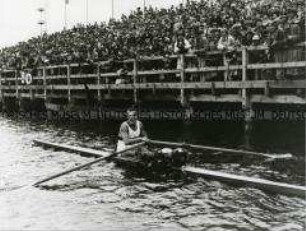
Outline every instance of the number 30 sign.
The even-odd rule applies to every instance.
[[[30,85],[31,84],[33,79],[31,74],[29,73],[27,73],[21,72],[21,83],[24,84]]]

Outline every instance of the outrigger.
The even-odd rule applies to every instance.
[[[173,168],[175,169],[192,176],[198,176],[217,180],[237,186],[245,185],[258,188],[268,192],[279,193],[291,196],[295,196],[305,198],[306,192],[306,187],[277,182],[253,177],[249,177],[225,173],[218,171],[213,171],[201,168],[190,166],[180,166],[179,168],[175,167]],[[50,142],[41,140],[33,140],[34,144],[46,147],[80,154],[86,156],[99,158],[94,161],[88,163],[49,177],[37,182],[32,185],[36,186],[50,180],[66,174],[70,172],[78,170],[82,168],[98,162],[104,159],[111,159],[118,163],[129,162],[137,163],[137,161],[121,156],[116,155],[125,152],[111,153],[94,149]],[[209,150],[227,151],[233,153],[244,153],[251,155],[262,155],[263,157],[274,158],[278,157],[270,154],[252,152],[248,151],[229,149],[225,149],[207,146],[202,146],[196,145],[192,148],[202,148]],[[171,146],[182,147],[186,147],[186,144],[172,143],[161,141],[149,141],[153,143],[163,145],[167,144]],[[290,158],[290,154],[286,154],[284,155],[278,155],[279,158]],[[144,143],[139,143],[141,144],[134,145],[132,149],[144,145]],[[189,147],[193,147],[190,144]]]

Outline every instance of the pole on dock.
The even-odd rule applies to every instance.
[[[0,94],[1,98],[1,105],[2,103],[1,108],[1,109],[3,112],[6,108],[5,99],[5,89],[2,89],[3,85],[2,82],[5,81],[5,76],[3,74],[2,70],[0,70],[0,85],[1,93],[0,91],[1,95]]]
[[[71,73],[70,65],[67,65],[67,78],[68,92],[68,102],[70,105],[71,101],[71,78],[70,73],[71,75],[70,71]]]
[[[242,51],[242,81],[243,85],[242,92],[242,109],[244,110],[245,116],[244,130],[245,142],[246,147],[249,147],[250,143],[250,132],[252,128],[251,126],[252,114],[252,106],[250,97],[244,83],[247,81],[247,72],[248,58],[248,54],[247,50],[245,46],[243,46]]]
[[[18,80],[18,72],[19,71],[15,70],[15,92],[16,96],[15,94],[17,100],[19,100],[19,95]]]
[[[248,55],[247,50],[245,46],[242,49],[242,81],[243,85],[242,92],[242,107],[244,111],[245,109],[245,119],[246,121],[250,121],[251,120],[252,112],[252,107],[250,97],[246,88],[245,87],[245,83],[247,79],[247,73]]]
[[[98,102],[100,103],[102,99],[100,87],[101,82],[100,75],[100,65],[98,62],[97,67],[97,80],[98,90],[97,92],[98,96],[97,94],[98,98]]]
[[[270,95],[270,88],[269,83],[267,80],[266,85],[264,91],[264,95],[267,97],[271,96]]]
[[[43,69],[43,80],[44,94],[44,99],[46,102],[47,98],[47,87],[46,72],[46,67],[44,64]]]
[[[22,100],[20,96],[19,86],[18,81],[18,72],[19,71],[15,70],[15,94],[17,106],[18,110],[20,110],[22,106]]]
[[[180,97],[180,102],[183,107],[186,106],[186,99],[184,87],[185,79],[185,58],[184,54],[181,54],[181,55],[177,57],[180,58],[181,66],[180,74],[181,78],[181,82]]]
[[[105,77],[105,83],[107,87],[107,96],[110,97],[111,95],[111,87],[110,78],[109,77]]]
[[[2,71],[0,68],[0,108],[1,106],[0,110],[4,110],[4,96],[2,88]]]
[[[0,100],[2,104],[3,96],[2,83],[2,71],[0,68]]]
[[[138,64],[137,59],[136,57],[133,63],[133,89],[134,103],[137,104],[139,99],[138,100],[137,89],[137,85],[138,69]]]
[[[224,72],[224,81],[225,83],[228,79],[229,73],[229,62],[226,57],[224,53],[223,54],[223,63],[225,67],[226,70]]]
[[[187,99],[185,90],[184,88],[186,76],[185,69],[185,58],[184,53],[177,57],[180,58],[181,66],[180,74],[181,78],[181,82],[180,97],[180,101],[182,108],[183,106],[184,114],[184,118],[187,119],[191,118],[192,114],[193,114],[193,110],[190,104]]]
[[[16,70],[14,71],[15,83],[15,103],[17,106],[17,110],[20,110],[21,106],[22,108],[22,103],[20,97],[18,83],[18,71]]]

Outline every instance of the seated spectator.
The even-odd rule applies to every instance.
[[[255,46],[259,46],[261,43],[261,37],[259,33],[254,33],[253,37],[252,38],[252,44],[251,45]]]
[[[117,72],[118,77],[115,82],[115,84],[123,84],[130,83],[130,80],[128,76],[128,68],[126,64],[124,64],[122,68],[120,68]]]
[[[191,51],[191,47],[192,47],[190,43],[184,36],[180,35],[177,38],[177,39],[174,46],[174,52],[179,54],[183,54],[187,53]]]
[[[242,37],[242,45],[247,46],[248,46],[252,45],[254,33],[251,27],[247,27],[246,31],[243,32]]]
[[[206,33],[204,31],[199,38],[199,40],[197,44],[197,50],[201,50],[201,52],[205,52],[210,50],[209,41],[209,40]]]
[[[225,52],[229,51],[233,51],[235,48],[237,44],[237,43],[234,38],[230,35],[226,29],[225,28],[222,32],[221,37],[218,42],[217,49]]]
[[[280,47],[284,45],[287,40],[287,37],[284,30],[284,26],[281,22],[279,25],[278,23],[277,31],[276,29],[274,39],[272,45],[272,46],[276,47]]]

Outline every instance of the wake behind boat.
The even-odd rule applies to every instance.
[[[164,170],[180,171],[190,176],[202,177],[221,181],[234,186],[249,186],[258,188],[269,192],[278,193],[305,198],[306,192],[306,187],[294,185],[257,178],[249,177],[226,173],[218,171],[213,171],[197,167],[190,166],[186,162],[188,153],[184,150],[176,150],[164,148],[151,155],[135,155],[133,156],[129,155],[115,156],[110,159],[119,164],[123,164],[130,167],[141,167],[148,170],[157,169],[162,172]],[[95,150],[97,149],[86,148],[56,143],[40,140],[33,140],[34,144],[55,149],[68,151],[74,153],[78,153],[85,156],[102,158],[110,156],[110,152]]]

